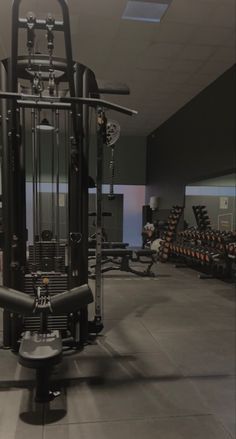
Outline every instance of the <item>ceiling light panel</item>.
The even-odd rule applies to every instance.
[[[122,17],[123,19],[139,21],[150,22],[160,22],[163,16],[167,10],[172,0],[147,0],[149,1],[143,0],[128,0],[127,4]]]

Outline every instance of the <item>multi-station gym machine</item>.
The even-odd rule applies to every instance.
[[[11,57],[1,62],[1,89],[0,93],[1,113],[2,167],[2,201],[3,233],[1,246],[3,251],[3,284],[0,288],[0,306],[4,308],[3,325],[3,345],[19,353],[19,362],[24,366],[36,369],[36,400],[40,402],[47,401],[56,396],[49,389],[49,375],[53,366],[61,361],[64,346],[80,349],[87,341],[90,332],[98,332],[101,324],[101,241],[102,237],[101,218],[102,152],[106,137],[106,124],[105,109],[111,109],[131,116],[137,112],[100,99],[100,93],[117,93],[124,94],[122,90],[99,88],[95,75],[87,66],[73,61],[68,7],[65,0],[58,0],[62,13],[62,21],[56,21],[51,14],[39,19],[31,12],[24,18],[19,18],[20,0],[14,0],[12,6],[12,34]],[[96,269],[95,316],[94,321],[88,322],[88,304],[93,301],[93,295],[88,285],[88,202],[89,120],[90,107],[94,109],[96,116],[97,138],[97,204]],[[50,229],[44,229],[42,219],[47,208],[41,189],[45,162],[51,173]],[[61,230],[60,189],[62,168],[67,188],[66,215],[66,231],[62,237]],[[54,34],[61,31],[64,35],[66,58],[61,59],[54,56]],[[35,47],[36,33],[43,30],[46,34],[47,54],[38,53]],[[25,30],[27,55],[18,56],[18,30]],[[30,163],[31,178],[31,205],[26,204],[26,163]],[[27,224],[27,218],[31,218],[31,224]]]

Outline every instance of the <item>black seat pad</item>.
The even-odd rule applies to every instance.
[[[156,254],[156,251],[151,249],[138,249],[140,250],[135,250],[135,252],[137,255],[138,256],[150,256]]]
[[[120,257],[128,256],[131,257],[134,251],[121,248],[122,249],[117,248],[119,249],[102,249],[102,256]],[[89,249],[89,253],[88,251],[89,256],[95,256],[96,252],[95,249]]]
[[[118,242],[102,242],[102,248],[106,249],[110,248],[111,249],[125,249],[129,245],[128,243]]]
[[[128,247],[129,245],[128,243],[118,242],[107,242],[103,241],[102,244],[102,248],[104,249],[108,249],[108,248],[112,249],[124,248]],[[89,248],[95,248],[96,246],[96,239],[89,239]]]
[[[56,330],[46,334],[31,333],[30,331],[26,331],[21,342],[19,352],[19,363],[24,366],[30,368],[34,368],[47,367],[52,366],[60,362],[62,357],[62,340],[59,331]]]

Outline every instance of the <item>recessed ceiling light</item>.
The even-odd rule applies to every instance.
[[[122,17],[124,19],[140,21],[149,22],[160,22],[163,16],[167,10],[172,0],[128,0],[125,10]]]

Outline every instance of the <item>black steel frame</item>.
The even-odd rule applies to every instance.
[[[68,244],[69,251],[68,290],[88,282],[88,177],[89,143],[88,137],[89,125],[89,107],[103,107],[112,109],[128,115],[137,114],[132,110],[100,99],[98,86],[94,73],[87,67],[73,61],[68,6],[66,0],[58,0],[62,10],[63,20],[54,24],[54,31],[64,31],[66,54],[66,62],[59,59],[55,60],[57,68],[61,68],[63,75],[63,80],[68,79],[70,97],[58,97],[35,95],[27,95],[18,93],[18,80],[24,71],[24,57],[18,57],[18,29],[27,27],[27,20],[18,17],[21,0],[13,0],[12,15],[12,35],[11,58],[4,61],[1,67],[1,89],[0,96],[2,113],[3,174],[2,178],[3,192],[4,253],[3,266],[3,285],[24,292],[24,280],[26,268],[26,244],[27,240],[26,219],[25,170],[25,154],[19,118],[19,108],[45,108],[68,109],[72,116],[73,136],[71,143],[68,176],[69,205],[68,226],[69,231]],[[19,323],[19,316],[4,310],[4,345],[16,348]],[[79,342],[83,344],[88,339],[88,317],[87,306],[80,311],[80,337]],[[35,19],[35,29],[45,29],[46,21]],[[102,138],[98,134],[98,157],[102,158]],[[99,188],[102,183],[102,175],[98,174]],[[122,87],[117,93],[124,94]],[[43,60],[42,64],[45,65],[45,59],[42,55]],[[98,173],[102,166],[98,165]],[[111,86],[108,93],[113,91]],[[99,227],[99,215],[97,215]]]
[[[11,58],[5,64],[8,77],[8,81],[4,88],[10,90],[11,96],[8,92],[3,98],[14,98],[7,101],[8,107],[3,102],[3,168],[4,172],[3,179],[3,221],[6,226],[4,236],[4,243],[3,284],[8,287],[24,291],[24,278],[26,266],[26,243],[27,239],[26,224],[25,178],[24,159],[24,150],[21,140],[19,117],[19,111],[20,103],[13,96],[17,94],[19,73],[18,64],[18,29],[27,26],[27,20],[19,19],[19,9],[21,0],[14,0],[12,8],[12,37]],[[85,169],[85,153],[83,131],[82,103],[75,99],[70,101],[70,109],[72,117],[73,131],[74,136],[71,142],[68,189],[69,193],[69,221],[68,228],[70,232],[68,242],[70,263],[68,269],[68,289],[87,283],[88,277],[86,266],[87,262],[87,232],[86,228],[87,214],[86,207],[88,203],[88,173]],[[71,97],[83,97],[83,75],[84,69],[76,65],[75,80],[74,76],[74,63],[72,57],[72,50],[68,7],[66,1],[58,0],[62,10],[63,22],[56,23],[56,30],[64,31],[66,53],[67,77]],[[4,315],[4,344],[16,348],[17,338],[17,330],[16,325],[19,320],[18,316],[10,314],[5,310]],[[87,307],[81,309],[80,322],[80,343],[85,342],[88,336]],[[36,20],[37,29],[45,28],[45,20]],[[82,236],[82,240],[77,240],[75,236]],[[10,127],[6,126],[9,119]]]

